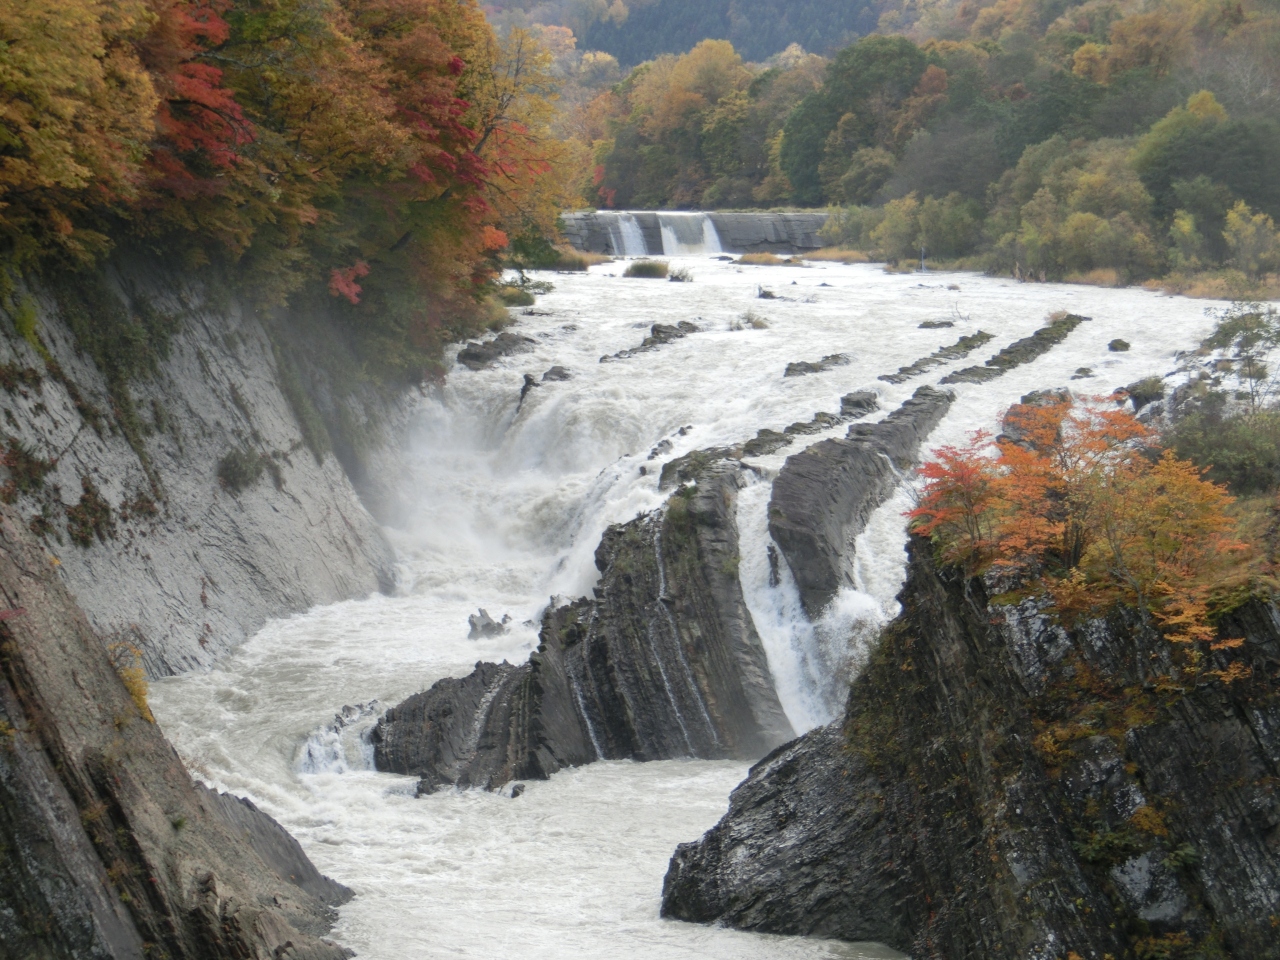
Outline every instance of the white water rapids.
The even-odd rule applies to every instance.
[[[417,411],[410,455],[416,515],[391,534],[400,556],[398,593],[319,608],[269,625],[211,672],[159,681],[151,688],[154,712],[192,771],[212,785],[249,797],[293,832],[320,869],[356,890],[333,935],[368,960],[418,960],[437,957],[522,958],[881,958],[895,955],[881,948],[757,935],[664,921],[658,915],[662,876],[676,843],[695,839],[718,819],[747,766],[729,762],[598,763],[531,784],[519,799],[475,791],[448,791],[415,800],[413,779],[372,772],[362,736],[380,707],[353,709],[341,724],[333,718],[346,705],[392,704],[446,676],[464,676],[478,659],[523,661],[536,643],[536,623],[550,596],[583,596],[596,580],[593,555],[604,527],[660,505],[656,472],[664,460],[696,448],[731,443],[839,408],[840,395],[867,386],[880,390],[884,413],[950,369],[981,362],[1061,309],[1093,317],[1044,357],[985,385],[956,385],[957,401],[929,444],[956,442],[972,429],[995,427],[1000,410],[1031,389],[1064,385],[1099,393],[1175,368],[1174,352],[1193,347],[1212,325],[1204,303],[1138,291],[1026,284],[967,275],[890,275],[873,266],[749,267],[691,257],[692,284],[621,278],[621,264],[605,264],[584,275],[548,276],[556,288],[513,328],[537,341],[535,348],[478,373],[459,368]],[[893,612],[903,573],[905,487],[876,513],[858,542],[857,581],[820,625],[805,624],[788,578],[769,586],[766,482],[743,492],[741,580],[788,715],[800,731],[835,715],[845,687],[836,673],[856,666],[866,641]],[[875,379],[981,327],[997,338],[968,357],[898,386]],[[625,360],[600,364],[599,357],[639,345],[653,322],[694,321],[703,331]],[[506,636],[468,641],[466,617],[479,607],[514,618]],[[822,373],[783,379],[785,364],[845,352],[852,362]],[[574,379],[536,387],[516,412],[523,373],[540,375],[554,364],[569,368]],[[770,472],[817,435],[755,462]],[[959,317],[953,329],[918,329],[920,321]],[[763,330],[739,322],[748,309],[767,321]],[[1097,378],[1068,381],[1078,367],[1093,367]],[[1133,344],[1126,354],[1106,349],[1116,336]],[[647,462],[648,451],[666,439],[672,449]],[[756,299],[761,284],[785,299]]]

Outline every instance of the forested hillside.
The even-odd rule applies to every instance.
[[[824,59],[795,47],[753,66],[727,41],[705,41],[683,56],[662,56],[640,66],[580,110],[579,133],[594,150],[597,203],[620,207],[744,207],[782,204],[846,206],[832,226],[831,240],[883,258],[979,256],[1002,269],[1060,278],[1104,269],[1114,281],[1229,267],[1256,278],[1280,267],[1274,219],[1280,218],[1280,8],[1273,1],[1165,0],[1143,4],[1006,0],[983,7],[968,0],[880,17],[881,28],[897,22],[905,32],[868,36]]]
[[[795,43],[811,51],[830,54],[860,36],[876,31],[882,3],[869,0],[626,0],[499,0],[485,5],[500,22],[522,21],[567,26],[580,38],[584,49],[609,53],[628,68],[662,54],[686,52],[703,39],[728,39],[748,60],[762,61]]]
[[[9,270],[81,270],[119,246],[140,249],[188,266],[209,265],[231,273],[265,305],[293,296],[330,295],[348,306],[350,325],[379,364],[391,370],[420,371],[444,343],[493,316],[484,299],[510,236],[549,233],[564,197],[556,163],[563,146],[544,134],[550,118],[548,56],[519,30],[498,41],[475,0],[19,0],[0,4],[0,64],[5,90],[0,109],[0,249]],[[22,316],[21,304],[5,303],[12,314]]]

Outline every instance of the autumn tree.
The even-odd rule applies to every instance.
[[[1043,589],[1063,615],[1097,614],[1120,603],[1150,618],[1172,642],[1196,644],[1213,640],[1209,611],[1212,594],[1243,548],[1234,537],[1234,521],[1227,510],[1233,500],[1224,489],[1203,479],[1200,469],[1168,452],[1152,456],[1153,437],[1130,414],[1114,407],[1052,398],[1013,407],[1005,417],[1005,433],[995,443],[979,433],[965,447],[943,447],[920,471],[925,482],[917,506],[910,514],[915,531],[933,538],[943,559],[974,575],[995,567],[1013,571]]]

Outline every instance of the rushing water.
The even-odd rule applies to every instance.
[[[449,791],[415,800],[413,779],[372,772],[365,734],[381,709],[445,676],[466,674],[478,659],[523,661],[536,643],[536,621],[551,596],[582,596],[595,582],[594,552],[604,527],[660,505],[654,466],[690,449],[745,440],[762,427],[780,429],[820,410],[837,411],[841,394],[863,387],[880,390],[884,412],[952,368],[981,361],[1062,309],[1094,317],[1043,358],[986,385],[956,385],[957,401],[929,443],[956,442],[973,428],[994,428],[1000,410],[1032,389],[1062,385],[1082,366],[1098,375],[1070,383],[1082,392],[1102,392],[1176,367],[1175,352],[1193,346],[1212,324],[1204,304],[1140,291],[1016,283],[967,275],[890,275],[872,266],[750,267],[689,258],[692,284],[622,278],[617,263],[551,279],[556,286],[515,329],[537,340],[535,348],[478,373],[460,369],[418,409],[410,452],[416,513],[391,535],[400,555],[398,594],[326,606],[268,626],[210,673],[166,680],[153,685],[154,712],[194,773],[216,786],[249,796],[296,835],[320,868],[359,894],[343,911],[335,935],[370,960],[465,956],[689,958],[889,957],[882,948],[752,935],[659,920],[661,878],[675,844],[695,838],[717,820],[747,767],[728,762],[601,763],[562,773],[515,798],[472,791]],[[875,628],[893,614],[904,565],[905,488],[875,513],[857,544],[856,588],[843,592],[820,624],[806,623],[784,564],[780,584],[770,586],[766,521],[769,475],[813,437],[756,462],[766,479],[742,492],[742,583],[787,713],[799,731],[831,718]],[[981,327],[997,337],[968,358],[899,386],[875,378]],[[625,360],[600,364],[599,357],[638,345],[651,323],[693,320],[703,331]],[[505,636],[468,641],[466,617],[479,607],[513,620]],[[852,362],[820,374],[783,379],[785,364],[840,352]],[[567,366],[574,379],[542,384],[517,408],[522,375]],[[955,328],[921,330],[919,322],[951,317]],[[1107,351],[1115,336],[1133,344],[1128,354]],[[748,309],[768,322],[761,330],[741,321]],[[665,440],[672,448],[649,462],[649,451]],[[778,293],[779,300],[756,299],[759,285]]]

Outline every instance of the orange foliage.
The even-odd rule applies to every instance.
[[[0,103],[0,253],[25,260],[56,253],[88,260],[109,247],[108,233],[129,229],[198,263],[219,254],[242,263],[259,289],[276,300],[306,283],[323,284],[379,322],[396,299],[401,333],[424,342],[473,306],[497,268],[495,257],[513,233],[553,234],[565,187],[555,169],[562,148],[548,135],[552,87],[549,56],[528,33],[514,31],[500,44],[474,0],[6,0],[0,0],[0,79],[7,93]],[[448,301],[428,316],[418,304],[430,297]]]
[[[1099,612],[1119,602],[1150,616],[1170,641],[1186,644],[1209,643],[1216,635],[1208,619],[1212,590],[1245,547],[1233,535],[1234,523],[1227,511],[1233,499],[1220,487],[1202,479],[1200,469],[1167,451],[1158,457],[1151,456],[1152,439],[1147,430],[1125,411],[1063,400],[1039,405],[1018,405],[1011,410],[1005,423],[1014,436],[1002,436],[994,446],[986,435],[978,434],[966,448],[943,447],[922,470],[925,486],[918,506],[910,514],[917,532],[934,537],[946,561],[963,566],[970,575],[992,566],[1011,568],[1038,579],[1061,613],[1069,616]]]

